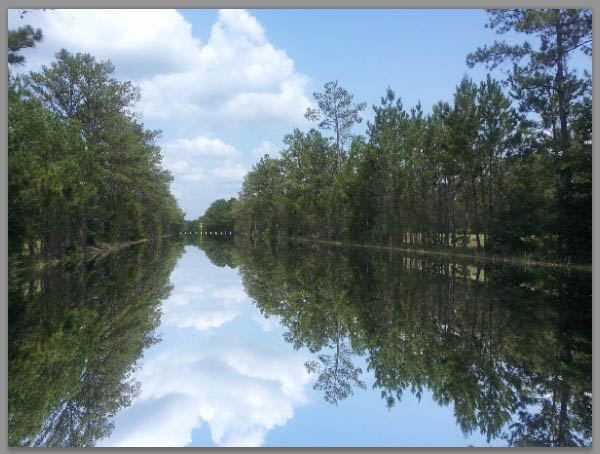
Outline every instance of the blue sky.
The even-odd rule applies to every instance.
[[[469,69],[465,62],[466,54],[500,37],[485,27],[488,15],[482,10],[119,10],[55,10],[28,12],[22,20],[15,11],[9,11],[9,29],[28,23],[43,29],[46,39],[34,49],[24,51],[28,62],[20,71],[36,70],[52,61],[54,53],[63,47],[72,52],[89,52],[100,60],[111,59],[115,65],[117,78],[132,81],[141,87],[142,99],[136,109],[142,113],[146,127],[164,131],[159,143],[163,148],[164,164],[174,175],[172,189],[188,219],[196,219],[215,199],[236,197],[244,176],[265,152],[275,157],[282,146],[282,138],[296,127],[306,131],[311,125],[302,117],[306,108],[314,105],[312,93],[321,90],[325,82],[337,79],[358,101],[367,103],[364,121],[354,132],[363,133],[372,113],[372,104],[378,104],[389,85],[401,99],[407,110],[420,101],[426,113],[439,100],[451,102],[455,87],[466,73],[476,81],[485,78],[484,67]],[[502,39],[515,40],[515,36],[503,36]]]
[[[115,428],[110,438],[101,441],[97,446],[155,446],[159,447],[192,446],[446,446],[487,445],[486,438],[477,432],[466,438],[456,423],[453,406],[438,406],[426,390],[420,402],[409,392],[389,411],[378,389],[372,389],[373,377],[367,370],[365,358],[351,357],[356,367],[362,367],[366,390],[356,389],[353,395],[334,406],[324,401],[322,391],[313,389],[314,376],[307,373],[303,363],[317,357],[306,349],[295,350],[283,337],[284,331],[276,317],[265,318],[245,292],[238,270],[213,266],[204,253],[195,247],[187,246],[170,279],[174,287],[170,296],[163,304],[160,331],[163,340],[146,351],[135,376],[141,384],[141,393],[131,406],[118,413],[114,420]]]

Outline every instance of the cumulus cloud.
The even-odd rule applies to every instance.
[[[185,287],[172,295],[168,300],[163,303],[163,314],[162,321],[165,326],[175,326],[179,328],[193,327],[200,331],[219,327],[235,319],[250,304],[247,297],[240,285],[230,286],[214,288],[210,286],[205,287],[191,286]]]
[[[242,181],[247,171],[241,164],[235,164],[237,165],[216,168],[211,171],[212,175],[222,180],[231,181]]]
[[[119,74],[124,78],[143,79],[161,73],[168,73],[186,71],[193,69],[193,61],[198,58],[201,43],[191,35],[191,26],[177,11],[164,9],[157,10],[125,9],[112,10],[104,9],[56,9],[52,10],[28,12],[21,21],[16,9],[9,11],[9,28],[17,27],[25,23],[42,28],[44,35],[43,41],[37,45],[35,49],[25,51],[28,69],[37,69],[43,64],[48,65],[54,58],[54,54],[62,48],[75,52],[89,53],[101,60],[111,60],[116,66]]]
[[[199,136],[193,139],[187,139],[183,138],[168,142],[161,147],[164,155],[163,165],[173,173],[176,181],[189,182],[198,182],[209,183],[226,182],[240,183],[248,170],[241,163],[241,153],[233,146],[218,139]],[[178,185],[175,190],[182,191]]]
[[[260,159],[267,153],[271,158],[275,158],[279,157],[279,148],[272,143],[268,141],[262,141],[260,145],[252,150],[252,155],[256,158]]]
[[[28,13],[22,21],[15,9],[9,12],[9,27],[13,28],[26,23],[42,28],[45,38],[36,48],[23,51],[28,61],[25,69],[37,69],[43,64],[49,64],[58,50],[63,47],[72,52],[88,52],[101,60],[109,59],[116,64],[118,77],[131,79],[142,87],[142,98],[140,107],[145,116],[164,118],[187,117],[194,116],[196,121],[211,124],[227,122],[228,127],[245,127],[248,123],[270,125],[275,119],[278,124],[303,122],[303,113],[311,103],[303,91],[310,78],[294,70],[294,62],[283,50],[275,48],[268,40],[264,29],[254,17],[244,10],[220,10],[207,43],[202,43],[192,35],[192,26],[177,10],[128,10],[56,9]]]
[[[187,395],[182,393],[176,393],[158,398],[138,399],[132,407],[128,408],[117,417],[119,424],[109,439],[100,440],[96,447],[179,447],[187,445],[192,441],[191,435],[193,428],[203,425],[197,407],[197,403],[189,399]],[[182,415],[196,415],[192,418],[182,418]]]
[[[168,143],[163,146],[163,152],[168,153],[171,151],[180,153],[184,153],[189,156],[189,155],[218,158],[234,158],[239,156],[239,152],[232,146],[218,139],[213,139],[206,137],[200,136],[193,139],[182,138]]]
[[[212,121],[228,121],[231,127],[263,122],[287,120],[293,122],[303,122],[303,113],[311,103],[303,92],[309,78],[295,71],[293,62],[283,50],[276,49],[266,38],[264,28],[245,10],[221,10],[211,32],[208,42],[199,48],[193,59],[194,67],[188,70],[162,74],[145,79],[140,83],[144,94],[142,103],[144,112],[150,115],[165,116],[176,114],[194,115]]]
[[[241,315],[254,314],[253,319],[260,313],[252,304],[244,289],[235,271],[212,267],[204,254],[194,249],[188,251],[172,274],[171,279],[176,288],[163,304],[162,309],[162,327],[193,328],[200,331],[221,327]],[[199,276],[204,276],[201,285],[197,281]],[[258,317],[255,321],[260,324]]]
[[[116,429],[109,440],[105,440],[100,446],[158,446],[185,446],[191,443],[191,432],[204,423],[208,424],[213,444],[221,446],[258,446],[263,445],[267,432],[277,425],[284,425],[294,415],[294,407],[308,403],[304,390],[310,378],[302,363],[307,359],[300,353],[276,350],[268,345],[243,345],[235,344],[215,345],[223,341],[219,339],[199,354],[186,351],[169,351],[147,362],[138,372],[136,377],[142,384],[142,393],[132,406],[119,415],[119,419],[128,420],[123,424],[117,419]],[[157,420],[163,422],[168,417],[168,424],[157,424]]]
[[[275,329],[280,328],[280,318],[277,316],[271,316],[268,318],[259,313],[260,314],[255,314],[251,317],[253,321],[259,324],[262,330],[266,332],[271,331]]]

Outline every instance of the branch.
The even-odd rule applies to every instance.
[[[590,39],[585,41],[584,41],[571,48],[566,50],[565,53],[568,53],[576,49],[581,46],[586,44],[592,42],[592,39]]]

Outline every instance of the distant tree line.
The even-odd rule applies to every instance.
[[[205,212],[203,216],[199,217],[197,220],[189,222],[189,230],[194,231],[200,231],[200,225],[204,232],[230,232],[234,230],[234,221],[232,215],[232,208],[236,200],[235,198],[230,198],[229,200],[221,199],[214,201]]]
[[[540,42],[537,49],[527,42],[513,46],[500,42],[478,49],[466,59],[470,66],[483,62],[491,69],[512,62],[502,82],[489,77],[478,85],[466,76],[457,86],[452,103],[440,101],[425,115],[420,104],[407,111],[391,88],[387,89],[364,136],[351,137],[352,128],[360,121],[365,104],[353,104],[353,97],[335,81],[326,84],[323,93],[315,93],[318,109],[309,109],[305,117],[318,123],[320,129],[334,132],[331,138],[315,128],[305,133],[297,129],[284,137],[285,147],[277,159],[265,155],[246,176],[238,198],[220,218],[232,220],[236,231],[255,236],[294,236],[386,244],[391,246],[415,243],[445,247],[466,246],[493,253],[531,252],[585,262],[591,260],[592,117],[591,102],[591,75],[585,72],[581,75],[567,65],[572,52],[579,52],[591,57],[591,10],[490,10],[489,26],[502,33],[512,30],[532,35]]]
[[[115,242],[160,236],[180,229],[184,223],[184,215],[169,190],[172,175],[161,167],[161,149],[155,144],[160,131],[145,130],[132,108],[139,97],[139,90],[129,82],[120,82],[113,78],[114,67],[110,61],[98,62],[89,54],[72,54],[63,49],[56,54],[56,60],[49,66],[25,75],[8,74],[8,190],[9,244],[10,252],[40,253],[45,256],[62,254],[100,241]],[[9,65],[22,64],[24,59],[18,52],[42,39],[42,31],[24,27],[9,33]]]

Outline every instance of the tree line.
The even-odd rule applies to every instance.
[[[510,65],[502,81],[489,76],[477,85],[466,75],[456,87],[453,102],[439,101],[427,115],[419,104],[407,111],[390,87],[377,105],[373,106],[374,120],[367,124],[366,135],[350,135],[360,120],[366,104],[353,104],[353,96],[336,82],[326,83],[323,92],[314,94],[318,108],[308,110],[305,117],[319,126],[306,132],[296,129],[285,137],[279,159],[265,155],[245,177],[238,199],[228,202],[229,210],[219,201],[220,214],[212,222],[233,224],[236,231],[255,236],[294,236],[384,244],[392,246],[416,243],[444,247],[472,247],[480,251],[499,253],[523,252],[586,262],[591,261],[591,176],[591,73],[579,74],[567,64],[575,51],[591,58],[591,10],[489,10],[489,26],[501,33],[516,31],[532,36],[540,43],[509,45],[502,41],[478,49],[467,57],[468,65],[485,64],[491,69]],[[217,212],[212,205],[207,214]]]
[[[161,166],[162,156],[156,141],[161,132],[145,129],[133,107],[140,97],[139,89],[130,82],[120,82],[113,77],[114,65],[109,61],[98,61],[89,54],[73,54],[64,49],[56,54],[56,60],[39,71],[23,75],[13,74],[9,66],[8,91],[8,190],[9,248],[11,253],[27,251],[31,254],[57,255],[82,249],[98,242],[116,242],[157,237],[179,230],[184,224],[184,215],[170,191],[171,174]],[[25,60],[19,51],[42,40],[42,32],[27,26],[9,32],[9,65],[19,65]]]

